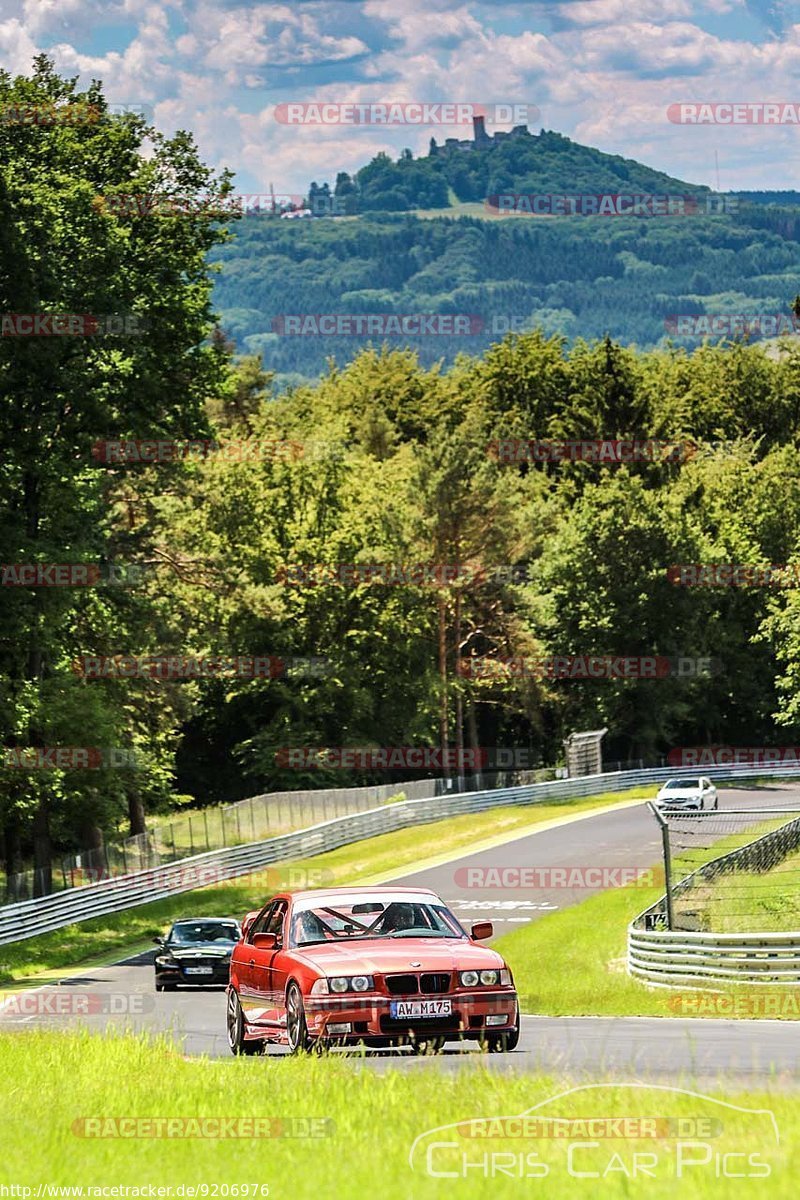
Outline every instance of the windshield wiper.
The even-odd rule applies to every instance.
[[[387,936],[394,937],[421,937],[444,938],[451,936],[443,932],[433,930],[419,929],[409,929],[407,930],[399,930],[391,931]]]

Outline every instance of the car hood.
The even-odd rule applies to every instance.
[[[298,948],[293,951],[302,961],[315,967],[324,975],[405,973],[411,971],[447,971],[475,969],[498,969],[506,965],[501,955],[492,949],[461,940],[416,938],[382,939],[366,942],[357,942],[349,944],[328,944]]]
[[[659,798],[663,800],[695,799],[702,796],[702,789],[670,789],[669,791],[659,792]]]

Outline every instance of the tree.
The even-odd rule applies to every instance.
[[[203,404],[221,385],[224,370],[221,354],[203,344],[212,324],[207,252],[226,237],[205,197],[230,191],[228,173],[217,176],[200,162],[190,135],[180,132],[168,140],[135,116],[111,117],[99,82],[80,94],[74,81],[61,80],[46,57],[39,56],[30,79],[0,73],[0,104],[78,108],[93,119],[36,124],[0,123],[0,306],[8,335],[15,331],[9,313],[45,315],[42,337],[4,336],[0,342],[0,485],[3,501],[0,555],[4,563],[113,562],[118,546],[145,551],[146,536],[126,536],[113,508],[126,490],[128,467],[100,467],[91,450],[106,438],[201,437],[206,429]],[[71,735],[81,710],[87,719],[82,735],[89,745],[103,746],[102,737],[126,727],[124,694],[90,702],[75,682],[69,659],[97,649],[104,640],[124,641],[141,631],[141,615],[123,589],[33,588],[16,591],[7,603],[0,666],[8,691],[4,734],[13,745],[43,748]],[[20,819],[32,826],[38,891],[50,890],[51,822],[61,819],[72,784],[64,771],[40,772],[32,783],[20,773],[3,772],[2,787],[6,848],[17,845]],[[89,324],[72,336],[46,336],[48,314],[95,314],[101,329]],[[46,695],[56,690],[61,704],[48,710]],[[146,137],[153,152],[142,153]]]

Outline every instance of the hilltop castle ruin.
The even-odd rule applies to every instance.
[[[441,147],[437,144],[435,138],[431,138],[429,156],[433,156],[445,152],[490,148],[503,141],[522,136],[535,136],[530,133],[526,124],[515,126],[508,132],[497,132],[493,135],[486,133],[484,116],[474,116],[473,121],[473,140],[465,139],[447,138]]]

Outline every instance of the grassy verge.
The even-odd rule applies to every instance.
[[[800,1171],[800,1110],[792,1094],[738,1095],[719,1089],[711,1096],[685,1091],[610,1083],[561,1096],[574,1085],[552,1077],[488,1071],[478,1055],[473,1069],[458,1071],[442,1086],[441,1063],[417,1060],[414,1071],[382,1074],[338,1058],[186,1060],[165,1044],[136,1037],[31,1033],[0,1036],[0,1063],[6,1080],[1,1181],[19,1187],[55,1186],[172,1188],[172,1196],[238,1196],[323,1200],[380,1194],[381,1200],[441,1198],[578,1197],[626,1197],[666,1200],[674,1195],[680,1162],[684,1193],[700,1200],[731,1195],[730,1173],[737,1172],[735,1194],[794,1198]],[[475,1137],[480,1128],[462,1124],[476,1119],[520,1114],[536,1106],[538,1115],[572,1120],[627,1117],[658,1120],[658,1134],[587,1139],[585,1129],[567,1137],[528,1136],[509,1125],[491,1128],[492,1137]],[[273,1119],[270,1137],[227,1136],[176,1137],[185,1126],[172,1125],[169,1136],[153,1136],[155,1126],[115,1123],[130,1118],[194,1121]],[[645,1170],[633,1175],[635,1154],[648,1156]],[[48,1120],[42,1121],[42,1086],[47,1081]],[[309,1130],[325,1136],[296,1136]],[[108,1136],[121,1128],[128,1136]]]
[[[794,994],[783,988],[714,985],[708,992],[679,987],[672,989],[652,987],[629,976],[626,969],[627,927],[632,919],[663,896],[663,885],[652,887],[633,885],[602,892],[576,905],[545,916],[498,939],[496,948],[505,955],[514,973],[523,1012],[553,1015],[662,1016],[718,1016],[735,1017],[772,1016],[800,1019],[800,989]],[[675,878],[779,825],[783,819],[772,819],[725,837],[690,858],[673,860]],[[686,907],[696,908],[693,890],[680,902]]]
[[[303,886],[306,872],[311,885],[367,882],[373,877],[402,873],[405,868],[418,868],[424,859],[461,850],[468,853],[480,840],[532,829],[546,821],[599,808],[615,802],[651,795],[652,788],[563,802],[522,807],[506,807],[456,817],[368,839],[293,864],[281,863],[233,881],[217,884],[77,924],[21,942],[0,947],[0,983],[10,983],[44,971],[84,964],[91,959],[142,949],[173,920],[185,915],[240,915],[265,903],[269,895],[285,886]]]
[[[697,910],[699,927],[704,930],[723,933],[780,932],[797,931],[800,927],[800,890],[797,885],[800,871],[800,852],[790,856],[767,872],[739,872],[721,877],[707,886],[694,889],[690,892],[693,909]]]

